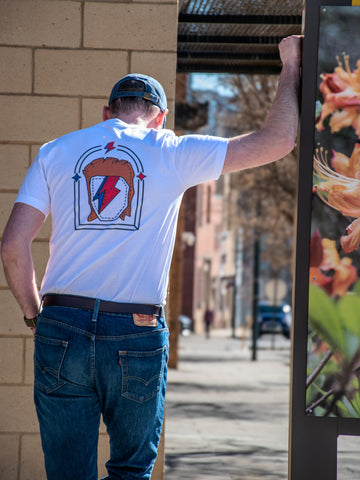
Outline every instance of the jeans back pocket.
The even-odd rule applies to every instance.
[[[128,399],[141,403],[146,401],[153,397],[159,392],[166,368],[168,353],[168,346],[167,345],[152,351],[119,351],[119,361],[122,372],[122,396]]]
[[[46,393],[50,393],[66,383],[60,379],[60,373],[69,342],[63,340],[44,337],[37,335],[35,337],[34,366],[35,376],[35,386]]]

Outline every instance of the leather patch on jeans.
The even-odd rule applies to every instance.
[[[143,326],[156,327],[158,323],[156,316],[152,315],[144,314],[138,314],[134,313],[133,316],[134,324],[138,326]]]

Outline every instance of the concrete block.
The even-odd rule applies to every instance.
[[[49,97],[12,96],[0,95],[0,138],[10,141],[28,142],[35,143],[45,143],[71,131],[79,128],[79,104],[78,99]]]
[[[109,460],[110,454],[109,438],[107,434],[106,433],[104,434],[100,434],[99,436],[98,453],[98,472],[99,478],[104,477],[107,475],[107,471],[105,465],[105,463]]]
[[[41,282],[44,275],[49,254],[49,245],[47,241],[41,242],[34,241],[31,248],[32,252],[36,277],[38,288],[40,288]],[[1,265],[0,272],[0,288],[7,288],[8,285],[3,268]],[[13,304],[13,299],[14,298],[10,297],[10,303]]]
[[[137,3],[153,3],[160,4],[164,3],[169,4],[173,3],[173,4],[177,5],[178,0],[133,0]]]
[[[39,431],[39,429],[33,399],[33,388],[30,386],[0,386],[0,401],[1,405],[0,414],[0,431],[16,433],[20,432],[35,433]]]
[[[158,50],[163,51],[165,45],[167,51],[176,52],[177,40],[177,4],[172,5],[138,4],[108,3],[104,4],[94,3],[86,3],[84,7],[84,47],[127,50]],[[103,21],[108,18],[111,22]]]
[[[79,2],[54,0],[53,1],[43,0],[1,0],[0,33],[0,44],[7,45],[36,46],[79,47],[81,39],[81,6]]]
[[[100,427],[99,430],[100,434],[105,434],[107,435],[106,427],[102,419],[101,419],[100,423]]]
[[[100,122],[102,122],[102,116],[103,106],[108,104],[108,98],[101,99],[82,99],[82,128],[87,128]]]
[[[20,436],[16,434],[0,434],[0,478],[5,480],[18,480],[19,458],[19,450]]]
[[[20,472],[20,480],[46,480],[46,474],[44,464],[44,460],[42,451],[41,447],[41,443],[40,434],[25,434],[22,436],[21,449]]]
[[[44,275],[49,255],[49,246],[48,242],[38,242],[34,241],[31,248],[36,276],[37,285],[40,286],[42,279]]]
[[[130,61],[131,71],[147,74],[157,79],[163,86],[168,99],[175,99],[176,68],[176,53],[150,52],[132,52],[131,54]]]
[[[34,88],[36,93],[45,94],[75,95],[90,96],[108,96],[114,83],[120,78],[126,74],[128,66],[128,53],[124,51],[117,52],[113,51],[75,50],[37,50],[35,53],[35,79]]]
[[[18,193],[0,193],[0,233],[2,234],[8,220]],[[51,216],[49,215],[40,229],[38,235],[37,233],[36,239],[41,240],[47,240],[50,238],[51,230]],[[0,286],[4,285],[0,281]]]
[[[21,338],[0,338],[0,384],[20,384],[23,380],[23,374],[24,366],[23,362],[24,354],[24,340]]]
[[[11,290],[0,290],[0,303],[2,311],[2,319],[0,323],[0,335],[28,336],[32,336],[30,329],[26,326],[23,320],[23,314],[15,299],[10,291]]]
[[[13,205],[17,195],[16,193],[0,193],[0,230],[1,236],[3,232],[11,212],[13,207]]]
[[[29,163],[29,147],[24,145],[16,145],[0,144],[0,190],[18,190],[26,174]]]
[[[34,364],[33,360],[34,350],[34,341],[33,337],[29,338],[25,338],[25,365],[24,384],[29,385],[33,385],[34,379]]]
[[[32,83],[32,56],[31,49],[26,48],[22,48],[0,47],[0,93],[31,93]]]
[[[5,276],[4,270],[2,265],[1,264],[0,273],[0,288],[7,288],[8,286]]]
[[[31,162],[29,163],[32,163],[36,157],[39,152],[39,150],[42,145],[43,144],[34,144],[36,145],[31,145]]]
[[[175,101],[173,100],[169,101],[168,102],[168,106],[169,112],[166,118],[167,118],[166,123],[166,128],[172,129],[173,130],[174,129],[175,119]]]
[[[49,215],[41,227],[37,235],[35,240],[49,240],[51,233],[52,223],[51,216]]]

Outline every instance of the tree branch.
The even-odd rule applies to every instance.
[[[334,352],[333,350],[330,350],[325,356],[319,364],[308,377],[306,383],[306,388],[308,388],[313,382],[314,381],[331,358],[333,356]]]

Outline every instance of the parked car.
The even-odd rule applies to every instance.
[[[189,336],[192,330],[192,319],[185,315],[181,315],[179,316],[180,330],[180,334],[184,336]]]
[[[283,334],[286,338],[290,338],[291,322],[291,309],[290,305],[286,304],[276,305],[271,305],[261,302],[258,306],[258,334],[259,336],[266,333],[279,333]]]

